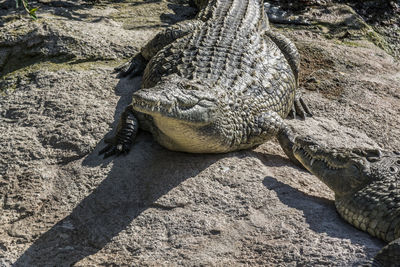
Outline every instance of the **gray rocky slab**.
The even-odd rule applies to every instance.
[[[193,12],[189,7],[175,8],[179,3],[164,1],[132,1],[68,7],[43,6],[38,23],[11,13],[2,13],[4,24],[0,31],[0,64],[2,68],[0,110],[0,266],[88,266],[114,265],[123,266],[194,266],[257,265],[280,266],[358,266],[377,253],[384,243],[354,228],[339,217],[335,210],[332,192],[315,177],[292,164],[284,155],[277,143],[269,142],[255,149],[219,155],[178,153],[161,148],[147,132],[140,135],[128,156],[104,160],[96,154],[104,145],[102,138],[110,132],[123,108],[129,103],[131,93],[139,88],[140,79],[116,79],[113,69],[140,48],[155,32]],[[285,26],[279,29],[296,42],[302,56],[301,83],[315,116],[304,121],[289,121],[299,133],[311,135],[326,143],[341,146],[367,146],[399,150],[400,79],[398,62],[371,41],[360,37],[356,44],[326,37],[325,28]],[[4,54],[22,57],[15,61],[2,59]],[[319,13],[310,15],[310,21],[321,18],[325,13]],[[69,56],[57,58],[61,51]]]

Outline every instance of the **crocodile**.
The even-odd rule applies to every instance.
[[[140,129],[151,132],[156,141],[169,150],[197,153],[222,153],[255,147],[276,136],[284,151],[296,162],[291,153],[294,135],[283,119],[291,115],[303,118],[313,115],[302,98],[298,86],[299,54],[294,44],[282,34],[272,31],[261,0],[195,0],[194,4],[199,11],[194,19],[178,23],[160,32],[143,47],[130,62],[120,69],[122,76],[134,77],[143,73],[141,88],[133,93],[131,103],[122,114],[114,137],[105,140],[108,145],[99,152],[106,157],[128,153]]]
[[[309,171],[316,176],[335,193],[335,205],[338,212],[344,219],[357,228],[362,230],[389,243],[379,252],[369,264],[373,266],[400,266],[400,152],[393,152],[377,149],[355,148],[351,149],[339,148],[332,148],[318,143],[310,137],[298,136],[294,139],[293,156]]]

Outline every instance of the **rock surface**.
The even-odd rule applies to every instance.
[[[291,163],[274,140],[252,150],[216,155],[176,153],[162,148],[146,132],[140,135],[133,149],[127,156],[104,160],[96,154],[104,145],[102,139],[115,125],[119,115],[130,100],[131,93],[140,87],[140,78],[118,80],[112,69],[126,60],[160,29],[192,16],[194,11],[185,1],[136,1],[87,3],[82,1],[42,1],[32,3],[40,6],[38,22],[32,22],[22,13],[14,11],[10,2],[1,0],[0,19],[0,244],[0,266],[179,266],[263,265],[276,266],[358,266],[373,256],[385,244],[354,228],[339,217],[335,210],[332,192],[314,177]],[[305,121],[289,120],[299,133],[311,135],[325,143],[343,147],[366,146],[400,150],[400,67],[397,61],[382,48],[379,35],[348,5],[330,3],[313,7],[301,14],[313,23],[307,26],[274,25],[296,43],[302,56],[301,84],[316,116]]]

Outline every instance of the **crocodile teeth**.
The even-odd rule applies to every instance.
[[[310,162],[310,166],[312,166],[315,161],[315,158],[312,158]]]

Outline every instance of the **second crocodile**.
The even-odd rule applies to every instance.
[[[395,267],[400,267],[400,153],[383,151],[376,149],[364,149],[360,148],[344,149],[330,148],[319,144],[309,137],[296,137],[293,149],[294,155],[304,167],[326,184],[335,194],[335,204],[338,212],[344,219],[356,227],[390,243],[373,258],[372,266]]]

